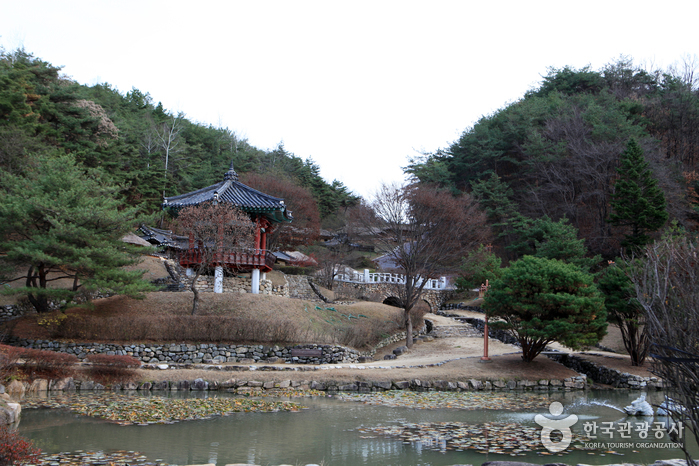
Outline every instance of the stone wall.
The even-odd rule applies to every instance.
[[[270,363],[320,364],[355,363],[360,356],[359,352],[353,349],[335,345],[319,345],[311,344],[282,347],[278,346],[210,344],[130,344],[71,343],[39,340],[30,340],[12,339],[10,345],[60,352],[75,355],[80,361],[86,361],[89,354],[125,355],[132,356],[145,363],[157,364],[162,363],[198,364],[245,363],[243,364]],[[296,357],[291,354],[292,349],[313,349],[322,351],[322,357]]]
[[[255,371],[246,366],[217,366],[214,370],[235,372],[237,374],[223,382],[209,381],[199,378],[195,380],[177,380],[157,382],[126,382],[122,384],[117,383],[110,386],[111,390],[168,391],[205,391],[222,390],[239,394],[252,394],[266,390],[290,389],[301,390],[314,390],[332,392],[356,392],[365,393],[392,390],[435,391],[560,391],[567,392],[584,389],[586,385],[584,376],[562,380],[485,380],[464,378],[447,380],[400,379],[372,381],[370,377],[366,380],[347,379],[343,380],[314,380],[311,374],[304,380],[283,379],[278,381],[265,381],[263,375],[253,375]],[[54,380],[37,379],[31,384],[25,382],[21,383],[24,392],[91,390],[105,390],[106,386],[90,381],[82,381],[69,378]],[[295,368],[287,368],[283,370],[295,370]]]
[[[25,310],[22,306],[9,305],[0,306],[0,322],[5,322],[21,316],[25,314]]]
[[[619,388],[642,389],[640,388],[663,389],[663,384],[662,380],[656,377],[643,377],[619,371],[614,369],[599,365],[582,357],[571,354],[562,353],[558,354],[554,352],[547,352],[546,356],[555,361],[560,363],[573,370],[588,377],[595,382]],[[489,337],[497,339],[505,343],[512,344],[519,346],[519,342],[507,331],[489,329]],[[478,329],[482,332],[484,329],[484,320],[476,318],[468,318],[456,316],[460,321],[469,323]],[[441,311],[438,314],[449,317],[455,317],[447,312]]]
[[[298,299],[302,299],[310,301],[321,301],[317,294],[314,292],[309,283],[309,277],[304,275],[285,275],[288,284],[289,292],[288,297]]]
[[[586,374],[589,378],[598,383],[610,385],[616,388],[645,389],[662,389],[664,384],[662,380],[656,377],[644,377],[622,372],[618,370],[599,365],[594,362],[572,354],[549,354],[546,355],[551,359],[560,363],[580,373]]]
[[[250,277],[239,276],[237,277],[223,277],[223,293],[250,293],[252,288],[252,281]],[[271,280],[264,280],[260,279],[260,294],[281,296],[282,297],[289,297],[289,285],[281,285],[274,288]],[[208,275],[199,275],[195,287],[201,292],[214,292],[214,283],[215,277]],[[190,288],[190,279],[184,275],[180,278],[181,290],[188,291]]]

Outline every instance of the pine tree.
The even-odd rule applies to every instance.
[[[103,173],[95,169],[87,169],[76,162],[72,155],[38,156],[21,175],[0,172],[0,241],[0,249],[6,254],[3,259],[4,263],[26,270],[20,278],[26,285],[21,288],[9,288],[6,293],[25,294],[38,313],[50,311],[50,301],[70,300],[81,290],[93,291],[100,290],[141,298],[143,292],[154,290],[149,283],[141,279],[142,271],[129,271],[122,266],[137,264],[139,256],[120,239],[136,225],[136,208],[124,207],[119,199],[119,189],[108,184]],[[48,283],[59,279],[71,279],[72,285],[69,289],[51,288]]]
[[[609,222],[615,226],[630,227],[632,233],[626,234],[622,246],[630,250],[636,250],[651,241],[647,233],[657,230],[663,226],[668,218],[665,199],[662,191],[653,177],[648,163],[643,156],[643,150],[635,139],[630,139],[625,150],[621,155],[621,162],[617,170],[620,176],[615,185],[611,203],[613,212],[609,217]]]

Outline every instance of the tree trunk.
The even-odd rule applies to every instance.
[[[193,298],[193,302],[191,315],[195,315],[196,311],[197,311],[199,299],[199,292],[197,288],[196,287],[196,283],[200,275],[201,268],[197,268],[197,271],[192,281],[191,286],[191,292],[192,290],[194,296]]]
[[[410,349],[413,345],[413,335],[412,337],[413,329],[412,322],[410,314],[410,310],[405,310],[405,317],[406,339],[406,347]]]
[[[34,273],[34,266],[32,265],[27,272],[26,287],[29,288],[46,288],[46,276],[42,266],[37,267],[37,274]],[[34,294],[28,292],[27,296],[30,302],[39,314],[49,312],[48,300],[47,297],[39,294],[35,296]],[[40,279],[38,286],[36,280],[37,276]]]

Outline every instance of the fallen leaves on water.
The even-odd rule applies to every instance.
[[[515,411],[528,410],[533,411],[548,407],[551,401],[547,396],[534,394],[520,394],[483,392],[425,392],[391,391],[366,394],[340,394],[335,396],[346,401],[354,401],[372,405],[380,405],[394,407],[404,407],[418,409],[440,409],[444,408],[451,409],[476,410],[508,410]]]
[[[543,446],[541,440],[541,430],[530,426],[525,426],[518,423],[499,423],[471,424],[459,422],[421,423],[410,423],[404,422],[397,425],[370,427],[363,427],[357,430],[365,434],[374,434],[391,437],[397,437],[405,443],[413,444],[421,448],[440,451],[453,450],[457,451],[472,450],[481,453],[490,453],[514,456],[523,456],[530,452],[536,452],[542,454],[548,453]],[[571,449],[581,449],[582,438],[573,433],[574,444]],[[372,438],[365,436],[361,438]]]
[[[64,395],[42,400],[38,399],[29,400],[23,403],[23,408],[65,408],[82,415],[101,418],[123,425],[167,424],[186,420],[203,419],[240,412],[296,412],[303,408],[300,404],[288,401],[273,401],[239,397],[230,397],[192,398],[176,399],[154,396],[148,397],[109,393],[90,395]]]

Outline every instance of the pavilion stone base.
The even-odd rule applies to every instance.
[[[250,293],[252,288],[252,282],[250,277],[223,277],[222,288],[222,293]],[[259,294],[273,295],[285,297],[289,297],[289,287],[284,285],[276,287],[273,287],[271,280],[260,280]],[[214,292],[214,284],[215,276],[202,275],[197,279],[196,288],[201,292]],[[190,283],[188,279],[181,282],[188,288]]]

